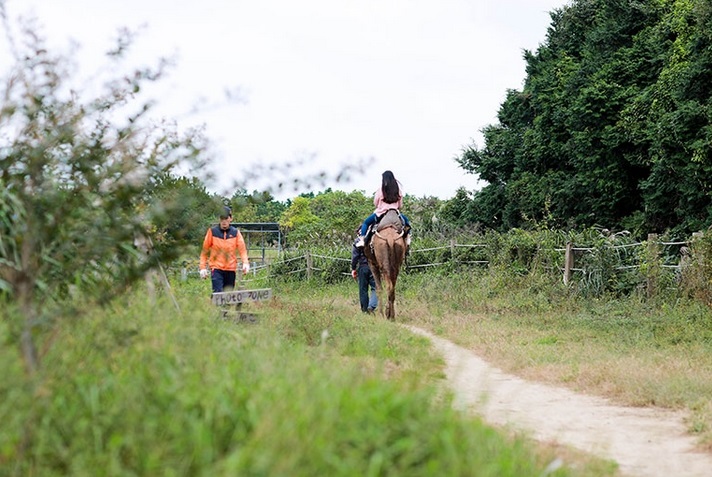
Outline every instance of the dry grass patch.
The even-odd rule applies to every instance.
[[[513,284],[507,289],[491,289],[492,280],[465,279],[458,276],[438,280],[436,286],[427,281],[417,283],[418,293],[410,298],[409,309],[419,311],[408,314],[413,323],[473,351],[500,369],[527,379],[566,386],[575,391],[606,397],[621,405],[662,407],[690,412],[689,429],[700,437],[701,444],[712,448],[712,311],[693,302],[676,301],[675,305],[649,303],[633,298],[622,300],[583,300],[572,297],[567,298],[555,290],[549,300],[541,293],[533,295],[524,287]],[[429,286],[435,287],[446,301],[432,301]]]

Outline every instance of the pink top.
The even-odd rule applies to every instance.
[[[398,209],[402,208],[402,189],[399,183],[399,197],[397,203],[386,203],[383,199],[383,195],[381,187],[375,192],[374,197],[374,201],[375,209],[374,213],[378,216],[380,216],[387,212],[388,210],[393,208]]]

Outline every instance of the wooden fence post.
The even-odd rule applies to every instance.
[[[310,251],[307,250],[305,254],[306,260],[306,267],[307,279],[311,279],[312,278],[312,274],[313,262],[312,257]]]
[[[647,297],[649,298],[653,297],[657,293],[660,271],[660,259],[659,261],[660,247],[658,241],[658,234],[650,233],[652,234],[648,234],[647,245],[647,255],[648,263],[646,277],[646,289]]]
[[[564,273],[563,280],[565,285],[569,285],[571,279],[572,271],[574,265],[573,242],[566,242],[565,253]]]

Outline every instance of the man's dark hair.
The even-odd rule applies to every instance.
[[[220,220],[224,220],[232,217],[232,213],[231,208],[227,206],[223,206],[220,210],[218,214]]]

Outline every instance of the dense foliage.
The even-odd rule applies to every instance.
[[[349,193],[329,190],[313,196],[302,196],[295,198],[280,219],[281,226],[289,233],[288,242],[289,247],[314,246],[323,246],[349,243],[355,235],[355,230],[361,223],[373,210],[372,200],[359,191]]]
[[[22,322],[13,322],[13,331],[21,335],[26,363],[31,370],[37,365],[37,357],[32,338],[37,329],[58,316],[74,313],[71,300],[107,302],[160,260],[178,254],[175,247],[151,248],[151,237],[161,238],[160,226],[168,227],[166,219],[180,216],[186,203],[165,193],[165,178],[179,166],[191,168],[202,164],[206,141],[200,129],[180,130],[175,123],[151,118],[152,102],[143,98],[145,86],[162,78],[168,64],[158,61],[156,66],[126,70],[120,61],[129,53],[132,40],[130,32],[124,32],[108,55],[110,76],[96,74],[90,88],[83,88],[68,57],[51,53],[38,33],[27,27],[19,42],[11,44],[15,63],[0,86],[0,191],[0,287],[21,311]],[[5,27],[9,27],[4,10],[0,8]]]
[[[662,0],[643,2],[612,0],[576,0],[551,14],[552,20],[545,42],[534,52],[525,52],[527,74],[522,91],[510,90],[498,113],[498,123],[483,129],[485,145],[468,147],[458,160],[464,169],[477,174],[488,183],[459,214],[468,221],[503,230],[541,220],[554,227],[581,228],[598,224],[610,228],[626,228],[639,237],[650,232],[674,231],[684,235],[712,224],[712,2],[708,0]]]

